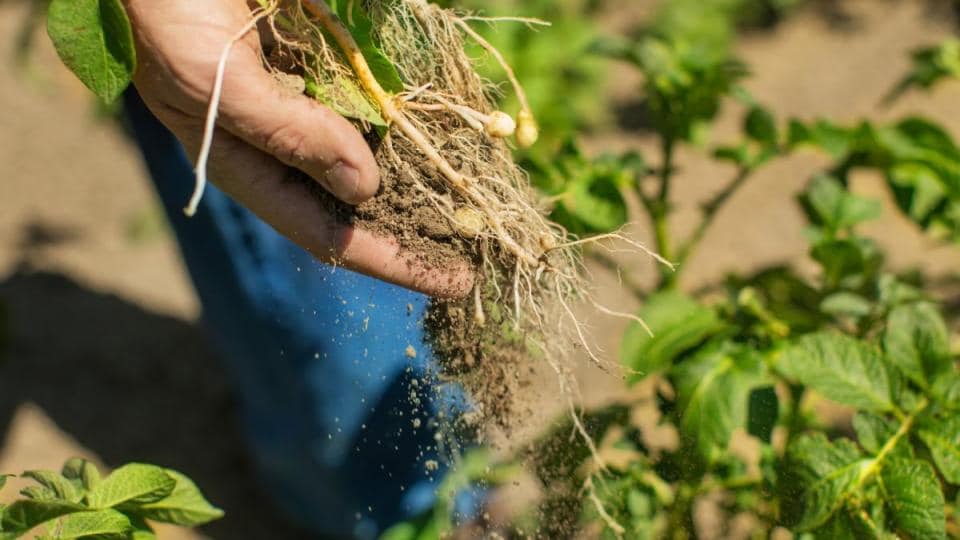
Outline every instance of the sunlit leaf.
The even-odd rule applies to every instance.
[[[136,55],[131,26],[121,0],[52,0],[49,7],[47,29],[60,58],[77,76],[82,82],[104,101],[109,102],[115,101],[129,84],[136,67]]]
[[[928,463],[914,460],[895,460],[884,465],[881,473],[882,487],[886,497],[891,519],[897,531],[914,540],[941,540],[946,538],[945,500],[939,481],[933,469]]]
[[[130,532],[132,528],[129,518],[120,512],[109,509],[72,513],[47,526],[48,530],[56,530],[56,539],[70,540],[79,538],[96,537],[107,537],[111,535],[120,535]]]
[[[649,297],[638,313],[639,317],[644,320],[652,332],[652,337],[640,324],[633,323],[625,334],[621,348],[621,359],[625,366],[640,373],[632,378],[635,380],[664,369],[682,353],[699,344],[722,328],[723,324],[713,310],[678,292],[670,290],[657,293]]]
[[[829,399],[866,410],[880,412],[894,410],[891,378],[883,362],[880,351],[851,337],[833,333],[820,332],[802,337],[784,353],[777,363],[776,369],[787,377],[795,380],[819,392]]]
[[[797,498],[798,505],[790,510],[796,514],[798,530],[805,531],[819,527],[826,523],[845,502],[858,488],[858,480],[863,469],[869,465],[870,461],[864,459],[855,445],[848,440],[842,439],[832,442],[820,433],[799,436],[791,444],[784,459],[790,475],[785,488]]]
[[[913,303],[899,306],[893,309],[888,318],[883,343],[888,360],[896,366],[908,377],[923,387],[927,387],[940,374],[952,371],[954,365],[951,354],[949,333],[942,317],[934,306],[928,303]]]
[[[691,448],[707,463],[714,461],[726,449],[733,431],[739,428],[746,428],[749,398],[752,390],[764,381],[765,370],[761,355],[751,349],[730,344],[724,344],[703,352],[678,365],[671,373],[678,392],[678,405],[681,416],[679,427],[681,439],[685,445]]]
[[[921,422],[918,433],[919,437],[927,447],[937,467],[946,480],[953,484],[960,485],[960,415],[950,414],[939,417],[925,417]]]
[[[166,469],[165,473],[175,481],[175,486],[169,494],[160,500],[143,504],[132,510],[138,515],[151,520],[185,526],[198,526],[223,517],[224,512],[209,503],[192,480],[177,471]]]
[[[177,482],[163,468],[152,465],[134,463],[125,465],[115,470],[88,492],[87,499],[89,506],[93,508],[108,508],[123,504],[141,504],[158,501],[171,494]]]

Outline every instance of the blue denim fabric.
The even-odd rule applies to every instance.
[[[302,524],[323,537],[368,539],[387,526],[422,510],[432,503],[435,485],[425,472],[425,460],[437,458],[431,430],[413,428],[408,381],[424,368],[424,353],[414,362],[404,354],[409,345],[425,353],[420,322],[428,299],[424,296],[352,272],[323,265],[212,186],[208,187],[196,217],[187,220],[181,211],[193,187],[193,170],[179,142],[152,116],[132,90],[125,97],[127,116],[176,235],[203,308],[203,319],[224,364],[241,408],[242,426],[263,481],[281,507]]]

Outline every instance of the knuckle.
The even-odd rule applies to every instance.
[[[265,139],[264,145],[267,152],[286,164],[293,166],[299,166],[305,163],[308,159],[307,148],[307,137],[303,132],[288,124],[283,124],[268,132]]]

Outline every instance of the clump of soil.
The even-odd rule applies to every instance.
[[[450,222],[433,207],[425,194],[413,188],[416,172],[408,168],[400,170],[383,166],[380,172],[381,188],[374,197],[355,207],[340,201],[309,179],[304,179],[325,208],[342,223],[370,231],[382,237],[396,239],[404,252],[423,262],[426,268],[444,268],[460,260],[475,266],[480,262],[475,259],[469,240],[459,235]],[[382,146],[375,134],[368,134],[368,140],[379,162]]]
[[[494,428],[509,432],[524,405],[523,389],[529,386],[535,360],[525,345],[523,337],[511,328],[499,304],[491,303],[485,310],[491,326],[475,324],[473,298],[458,300],[433,299],[423,322],[439,371],[433,375],[441,382],[456,382],[464,387],[473,400],[474,410],[467,419],[467,425],[458,425],[457,432],[465,427],[472,430]],[[311,180],[304,178],[324,207],[345,224],[375,232],[382,236],[396,239],[403,250],[429,267],[441,268],[459,260],[470,263],[480,274],[482,262],[471,238],[465,238],[445,217],[432,207],[426,195],[412,188],[417,172],[410,168],[402,170],[384,168],[381,172],[381,188],[373,198],[357,206],[349,205],[338,200]],[[378,157],[382,146],[375,139],[371,145]]]

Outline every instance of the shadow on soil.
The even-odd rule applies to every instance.
[[[210,500],[226,510],[226,518],[203,529],[203,533],[216,538],[267,538],[292,539],[308,537],[282,520],[258,485],[244,452],[225,378],[199,327],[178,319],[152,313],[115,296],[92,291],[62,275],[35,271],[25,264],[0,281],[0,305],[6,322],[0,360],[0,436],[7,433],[13,412],[25,401],[36,403],[62,429],[113,467],[132,460],[150,462],[177,469],[194,478]]]

